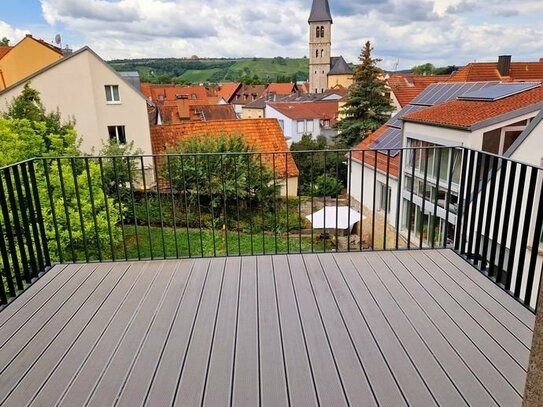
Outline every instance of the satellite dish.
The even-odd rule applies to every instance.
[[[61,36],[60,34],[56,34],[55,37],[55,39],[54,40],[57,45],[61,44]]]

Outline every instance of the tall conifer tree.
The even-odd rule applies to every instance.
[[[354,146],[369,135],[370,131],[378,130],[389,118],[393,109],[389,98],[385,94],[387,90],[383,70],[376,65],[382,60],[372,57],[371,53],[373,49],[369,41],[366,41],[359,58],[360,63],[355,68],[353,84],[349,88],[348,100],[342,109],[344,117],[334,126],[338,131],[337,140],[349,146]]]

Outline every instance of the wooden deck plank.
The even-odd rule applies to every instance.
[[[60,401],[60,405],[68,406],[83,405],[90,395],[103,370],[107,365],[119,342],[129,327],[131,322],[136,316],[154,279],[156,278],[160,267],[157,265],[149,268],[149,263],[144,263],[140,265],[144,270],[141,277],[137,281],[135,286],[124,303],[121,310],[109,326],[104,334],[95,345],[76,373],[70,381],[69,386],[61,396]]]
[[[152,324],[161,307],[173,279],[173,275],[177,271],[178,263],[170,262],[162,262],[156,278],[153,282],[142,303],[137,314],[130,324],[122,339],[118,344],[99,380],[93,390],[87,405],[92,406],[102,406],[113,405],[122,387],[125,378],[133,365],[139,349],[145,340]]]
[[[180,260],[178,268],[174,273],[172,283],[166,294],[166,297],[160,309],[134,364],[129,373],[123,388],[119,396],[117,405],[129,407],[139,403],[144,400],[151,383],[162,352],[170,336],[170,332],[190,281],[192,269],[194,265],[194,260]]]
[[[490,280],[452,250],[437,250],[435,253],[440,255],[446,259],[484,292],[495,300],[497,304],[496,309],[503,311],[498,313],[500,316],[504,312],[510,313],[527,327],[532,333],[535,322],[535,314],[530,312],[526,312],[526,308],[501,288],[494,283],[488,284]]]
[[[376,405],[376,400],[367,379],[366,371],[360,362],[356,353],[350,336],[343,322],[342,316],[338,309],[330,290],[320,262],[317,255],[303,255],[306,270],[312,290],[325,330],[327,338],[333,353],[338,372],[342,380],[349,405]]]
[[[26,304],[26,294],[32,297],[28,302],[29,304],[28,311],[23,308],[17,315],[17,317],[8,319],[0,331],[0,351],[11,336],[18,334],[20,329],[26,329],[27,333],[23,335],[28,338],[29,332],[37,332],[46,320],[52,316],[57,311],[73,292],[81,285],[83,281],[98,265],[78,265],[78,269],[74,273],[74,278],[70,278],[70,274],[60,271],[61,277],[56,281],[59,285],[52,284],[40,291],[40,293],[34,294],[32,290],[28,290],[23,297],[22,295],[16,300]],[[9,313],[17,308],[11,309],[11,304],[5,311]]]
[[[373,300],[358,271],[348,255],[335,255],[337,262],[340,271],[350,287],[359,308],[363,314],[368,324],[370,330],[380,345],[389,366],[407,400],[408,404],[416,406],[420,405],[425,406],[436,405],[435,401],[431,395],[422,379],[405,352]],[[364,273],[364,269],[360,272]]]
[[[439,265],[442,270],[449,276],[449,278],[481,305],[494,319],[498,323],[502,325],[508,332],[522,344],[526,350],[530,349],[533,333],[533,329],[529,328],[511,313],[505,310],[494,297],[490,295],[454,265],[441,255],[435,255],[430,257],[433,262]],[[467,263],[465,267],[470,267]]]
[[[392,253],[385,252],[377,254],[378,260],[374,259],[373,255],[367,257],[371,264],[375,264],[376,275],[381,281],[384,287],[390,294],[393,301],[397,303],[399,308],[413,326],[443,369],[450,378],[469,406],[487,406],[496,405],[494,401],[479,382],[474,374],[459,356],[438,329],[434,326],[429,318],[398,279],[393,270],[398,270],[404,267]]]
[[[468,311],[460,306],[461,304],[453,296],[459,294],[457,288],[451,285],[441,286],[438,280],[436,279],[440,300],[447,302],[447,310],[449,314],[457,323],[461,324],[465,332],[469,332],[469,336],[484,355],[491,360],[493,364],[497,369],[515,388],[519,395],[523,395],[526,373],[526,369],[519,365],[517,361],[502,348],[497,341],[499,338],[494,338],[481,326],[479,321],[473,318]],[[427,274],[428,278],[432,278],[435,274],[439,280],[439,276],[436,272],[436,265],[425,255],[421,253],[409,253],[423,268]]]
[[[239,289],[240,279],[241,257],[227,259],[224,275],[224,279],[220,305],[217,317],[216,327],[208,370],[204,396],[202,404],[213,407],[223,404],[231,399],[231,388],[236,345]]]
[[[50,373],[42,388],[37,393],[33,401],[35,405],[52,405],[59,400],[65,389],[69,386],[70,382],[102,336],[105,334],[106,330],[115,319],[120,312],[124,311],[123,305],[131,292],[135,289],[138,280],[144,268],[142,264],[120,263],[115,267],[126,267],[129,271],[124,276],[106,303],[85,329],[72,347],[59,363]],[[21,390],[25,391],[24,386]]]
[[[57,311],[45,322],[40,322],[35,325],[41,326],[37,333],[32,331],[33,321],[26,324],[12,337],[7,342],[0,353],[0,375],[1,379],[0,392],[0,401],[4,398],[13,387],[49,346],[72,319],[78,317],[77,313],[110,272],[111,266],[101,265],[92,270],[82,284],[75,289],[67,300],[59,299],[64,306],[59,306]]]
[[[448,306],[454,306],[452,302],[443,302],[447,295],[431,278],[427,278],[424,269],[407,253],[393,253],[399,261],[403,264],[405,268],[394,269],[394,272],[402,284],[410,293],[412,297],[435,325],[478,379],[492,397],[499,405],[506,406],[520,405],[521,398],[506,378],[499,374],[495,367],[472,341],[469,332],[465,332],[449,314]]]
[[[454,266],[441,256],[428,256],[427,254],[421,253],[427,260],[433,262],[440,270],[432,270],[434,278],[444,287],[448,287],[448,291],[461,305],[492,337],[496,339],[499,345],[518,362],[521,367],[528,365],[531,337],[533,333],[509,313],[502,312],[499,317],[495,310],[496,306],[493,300],[488,306],[488,308],[483,305],[485,298],[489,298],[482,289],[473,287],[471,280],[467,279],[464,274],[456,270],[452,270]],[[514,327],[515,322],[524,335],[524,339],[529,342],[527,345],[513,333],[510,327]],[[454,275],[450,275],[451,271]]]
[[[257,257],[257,259],[259,326],[260,372],[261,390],[261,405],[266,406],[281,406],[289,404],[288,398],[287,379],[285,372],[282,338],[276,299],[272,260],[272,256]]]
[[[40,295],[41,304],[47,301],[51,296],[51,291],[40,294],[42,290],[46,287],[56,278],[62,276],[68,278],[70,274],[66,275],[62,272],[67,267],[74,267],[74,265],[56,265],[31,285],[32,290],[30,290],[23,296],[18,296],[7,306],[0,313],[0,330],[4,327],[5,323],[16,315],[19,323],[24,322],[26,319],[21,315],[31,316],[35,310],[39,309],[41,305],[29,305],[38,300],[34,297]],[[77,270],[83,266],[79,263],[73,270]],[[52,286],[58,287],[60,284],[56,281]],[[22,311],[25,313],[23,314],[17,314]]]
[[[0,356],[4,369],[0,377],[0,404],[5,405],[187,405],[368,405],[486,405],[520,406],[533,315],[450,250],[361,253],[337,253],[109,263],[59,266],[30,288],[0,314],[2,345]]]
[[[164,351],[156,368],[154,377],[145,400],[147,404],[151,406],[158,405],[172,405],[186,352],[190,339],[210,266],[210,259],[198,259],[193,269],[191,278],[177,316],[171,331],[170,337],[175,339],[167,341]]]
[[[233,385],[232,405],[237,406],[254,406],[259,405],[260,395],[259,342],[258,311],[257,276],[256,261],[256,257],[243,257],[241,267],[241,277],[239,297],[238,324],[238,334],[235,357]]]
[[[307,347],[313,369],[315,383],[319,400],[321,405],[339,406],[346,405],[347,403],[344,387],[338,372],[332,351],[328,342],[324,326],[320,317],[319,312],[305,268],[303,257],[300,255],[294,255],[289,257],[290,272],[296,294],[297,302],[304,332],[306,333],[306,337]]]
[[[203,292],[200,309],[199,309],[195,323],[192,337],[187,351],[187,355],[176,391],[175,405],[188,405],[192,406],[201,404],[205,385],[205,379],[208,367],[208,363],[213,343],[213,337],[218,310],[222,297],[222,290],[224,278],[226,260],[217,258],[211,260],[209,275]]]
[[[27,388],[40,388],[63,360],[75,344],[83,342],[88,340],[87,335],[92,335],[88,328],[98,321],[102,324],[107,315],[112,312],[119,302],[115,296],[122,295],[130,287],[129,280],[125,277],[129,266],[125,264],[120,264],[113,267],[109,273],[108,278],[101,282],[99,287],[85,303],[72,320],[67,324],[59,335],[45,350],[33,366],[29,366],[27,374],[17,382],[16,388],[4,402],[8,405],[26,405],[34,395],[28,392]]]
[[[345,322],[354,343],[357,354],[366,370],[369,382],[380,406],[398,406],[407,405],[405,400],[378,343],[371,332],[362,313],[351,294],[350,289],[341,275],[333,256],[329,255],[319,255],[319,259],[323,267],[324,272],[330,284],[332,292],[340,310],[345,318]]]
[[[433,354],[402,312],[401,308],[397,305],[385,286],[379,279],[377,275],[384,266],[379,257],[376,253],[369,253],[362,256],[353,253],[351,257],[358,270],[364,270],[361,276],[367,286],[370,293],[390,327],[394,332],[430,390],[439,405],[463,405],[465,402],[454,386],[450,378],[438,362]]]
[[[297,309],[296,300],[290,276],[288,260],[286,256],[273,256],[273,266],[279,311],[279,317],[281,322],[284,347],[285,363],[288,373],[288,385],[291,405],[316,405],[317,401],[313,379],[313,375],[308,357],[304,334]]]

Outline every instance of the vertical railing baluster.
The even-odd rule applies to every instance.
[[[224,164],[223,154],[221,154],[220,157],[221,175],[221,179],[223,195],[224,217],[224,234],[225,248],[226,256],[229,257],[228,226],[228,204],[226,191],[225,174],[226,176]]]
[[[176,204],[174,190],[174,185],[172,181],[172,173],[171,156],[167,155],[168,179],[170,190],[172,210],[173,224],[174,239],[175,247],[176,258],[178,259],[180,258],[179,253],[179,249],[177,232],[176,209]]]
[[[387,151],[386,169],[385,190],[385,203],[384,216],[383,239],[383,250],[387,250],[387,239],[388,217],[389,206],[390,204],[389,199],[389,195],[388,190],[389,192],[390,172],[390,157],[391,151],[389,148]]]
[[[4,278],[7,284],[10,297],[15,297],[16,293],[12,275],[11,272],[10,262],[3,231],[2,222],[0,222],[0,236],[3,236],[0,240],[0,253],[2,261],[2,268],[0,271],[0,304],[7,304],[8,298],[5,288],[4,282]],[[0,183],[4,182],[0,178]]]
[[[477,196],[481,196],[480,202],[477,206],[478,208],[478,212],[476,226],[477,230],[474,238],[475,242],[474,249],[475,256],[474,261],[474,265],[477,266],[479,262],[479,258],[481,257],[481,242],[483,234],[483,221],[485,214],[486,201],[488,185],[487,179],[489,171],[489,157],[486,153],[482,158],[483,162],[483,173],[481,177],[481,186],[479,189]],[[484,261],[481,259],[481,263]],[[481,268],[484,269],[483,265]]]
[[[339,250],[338,228],[338,214],[339,208],[338,210],[339,200],[339,192],[341,191],[336,191],[335,212],[335,240],[336,252],[340,251]],[[336,178],[335,176],[336,181],[339,181],[339,154],[340,153],[336,152]]]
[[[469,163],[466,175],[467,178],[463,181],[466,183],[462,219],[463,223],[462,228],[461,246],[460,253],[469,255],[470,250],[469,247],[471,242],[467,242],[467,237],[470,236],[470,232],[472,227],[473,226],[469,225],[471,211],[475,210],[472,204],[471,192],[472,190],[472,183],[474,175],[474,168],[476,160],[476,151],[470,151],[469,159]]]
[[[524,304],[528,306],[530,305],[533,290],[537,293],[539,285],[539,281],[534,281],[538,260],[538,256],[543,230],[543,191],[542,180],[543,170],[533,170],[538,174],[540,188],[538,196],[534,201],[538,203],[537,208],[537,212],[534,226],[529,265],[526,283],[526,287],[524,300]],[[542,278],[540,274],[540,279]]]
[[[155,179],[157,195],[159,211],[160,226],[163,257],[164,259],[167,258],[166,246],[165,239],[164,220],[161,189],[159,170],[159,166],[158,157],[154,156],[153,159],[153,174]]]
[[[240,208],[239,193],[238,170],[238,160],[241,156],[236,154],[237,155],[232,155],[234,162],[233,168],[234,170],[234,184],[236,204],[236,223],[237,235],[238,251],[238,255],[241,255],[241,246],[240,223]]]
[[[98,258],[101,263],[103,260],[101,242],[97,220],[97,216],[94,197],[93,186],[90,172],[89,159],[90,158],[86,157],[84,159],[86,175],[87,175],[87,183],[89,190],[89,198],[91,205],[91,212],[93,220],[93,223],[96,241],[96,245],[98,253]]]
[[[512,203],[515,184],[517,165],[513,162],[509,162],[509,166],[510,170],[507,178],[505,181],[507,184],[507,191],[505,197],[504,208],[505,208],[500,245],[500,250],[498,258],[496,282],[501,283],[503,271],[504,271],[505,254],[507,249],[507,242],[511,215],[514,208]],[[515,240],[515,236],[511,237]]]
[[[20,164],[22,180],[24,187],[24,194],[26,197],[26,203],[28,207],[29,225],[28,223],[26,229],[31,228],[32,230],[32,239],[28,240],[28,244],[32,244],[33,239],[34,247],[36,253],[38,270],[32,277],[38,277],[38,273],[43,271],[45,268],[45,263],[40,237],[37,220],[37,210],[35,207],[35,198],[32,192],[32,188],[27,167],[31,162]],[[29,230],[28,233],[30,237]]]
[[[71,158],[69,162],[70,162],[74,184],[74,189],[76,198],[77,210],[81,227],[81,231],[82,235],[84,253],[86,262],[89,262],[89,258],[88,244],[86,236],[86,230],[85,226],[84,217],[82,211],[80,195],[78,179],[78,175],[76,169],[76,163],[74,158]]]
[[[142,260],[140,245],[139,233],[138,228],[138,222],[135,203],[134,183],[133,181],[131,163],[131,157],[126,155],[126,161],[128,180],[130,195],[132,211],[132,215],[134,224],[134,228],[136,245],[138,260]]]
[[[488,259],[488,252],[491,230],[491,224],[493,219],[496,226],[497,218],[497,213],[494,212],[494,203],[498,164],[497,157],[491,156],[493,157],[488,157],[491,161],[492,165],[490,171],[490,183],[488,191],[488,197],[486,211],[485,227],[483,233],[483,240],[481,260],[481,269],[486,271],[487,263],[494,261]]]
[[[210,201],[209,205],[211,213],[211,227],[213,246],[213,256],[216,257],[217,255],[216,245],[215,228],[215,215],[214,211],[213,188],[213,184],[210,167],[210,162],[209,155],[206,155],[206,163],[208,180],[207,183],[209,190],[209,197]]]
[[[464,251],[464,246],[462,240],[464,237],[464,206],[465,184],[467,181],[467,176],[468,162],[470,158],[469,150],[463,148],[462,153],[462,166],[460,175],[459,179],[460,189],[458,197],[455,231],[455,239],[454,246],[455,250],[461,253],[465,252]],[[456,148],[452,151],[456,152]]]
[[[410,249],[411,247],[411,236],[412,230],[411,223],[411,219],[413,215],[413,210],[415,210],[413,201],[414,193],[415,177],[415,173],[417,154],[417,150],[418,149],[414,148],[410,150],[412,153],[412,168],[411,175],[410,196],[408,210],[407,221],[408,229],[407,244],[407,248]],[[416,222],[414,222],[413,227],[416,231]],[[414,215],[416,218],[416,211]]]
[[[438,147],[437,152],[436,187],[435,192],[434,206],[432,226],[432,233],[428,235],[431,236],[431,247],[435,249],[435,244],[436,238],[435,234],[436,222],[439,227],[438,214],[439,195],[441,175],[442,153],[442,149]],[[439,228],[439,234],[442,234],[441,228]],[[436,152],[434,148],[434,157]]]
[[[524,199],[524,194],[526,175],[526,166],[522,164],[515,164],[520,167],[518,182],[518,187],[516,196],[515,209],[513,217],[512,224],[517,226],[517,232],[520,228],[521,223],[520,222],[521,218],[522,206]],[[510,290],[512,281],[512,273],[514,269],[517,245],[518,243],[518,233],[512,233],[507,266],[507,275],[505,285],[506,290]],[[515,286],[515,291],[518,289]]]
[[[499,176],[498,189],[496,203],[496,209],[493,215],[493,221],[494,225],[492,237],[492,242],[490,250],[490,262],[488,272],[488,276],[494,276],[497,265],[497,257],[498,255],[497,250],[500,226],[505,227],[502,217],[502,208],[503,204],[507,169],[508,162],[501,158],[495,158],[495,160],[499,169]],[[505,208],[505,212],[507,212],[507,208]],[[496,172],[496,178],[498,175]]]
[[[147,233],[149,242],[150,258],[154,260],[154,254],[153,241],[151,231],[150,209],[149,202],[148,190],[147,186],[145,170],[145,166],[143,156],[140,156],[139,162],[143,188],[145,205],[146,214],[147,222]],[[160,194],[160,191],[157,190],[157,198]],[[165,253],[164,254],[164,258],[166,258]]]
[[[472,240],[468,244],[468,254],[471,255],[473,264],[477,266],[479,254],[475,252],[478,239],[477,222],[478,218],[477,217],[478,213],[480,213],[482,208],[479,205],[480,188],[482,183],[481,180],[481,159],[482,153],[478,151],[476,153],[475,167],[475,171],[473,183],[473,190],[471,198],[471,203],[469,235]]]
[[[56,202],[53,197],[54,190],[51,184],[50,175],[50,171],[49,164],[47,159],[43,159],[44,172],[46,184],[48,198],[51,211],[51,216],[55,233],[55,238],[58,254],[58,260],[60,263],[64,263],[63,252],[63,248],[60,241],[60,237],[58,225],[58,221],[55,208]]]
[[[359,251],[362,251],[363,245],[363,229],[364,221],[363,223],[364,213],[364,196],[365,196],[364,192],[365,176],[364,177],[365,171],[365,156],[366,150],[361,150],[361,165],[360,198],[360,211],[361,215],[359,225],[359,235],[360,233],[359,242]]]
[[[347,171],[347,180],[348,186],[347,184],[348,207],[348,220],[347,251],[350,252],[351,250],[351,234],[352,230],[351,225],[351,206],[352,184],[352,150],[349,150],[348,155],[349,155],[349,159]]]
[[[403,175],[404,177],[403,170],[403,154],[404,150],[399,148],[399,162],[397,184],[397,189],[396,216],[395,225],[396,225],[395,248],[397,251],[399,248],[400,228],[401,228],[400,224],[401,218],[400,220],[400,215],[402,203],[402,195]]]
[[[448,240],[449,222],[450,208],[452,193],[452,182],[454,171],[454,165],[456,152],[456,148],[448,148],[449,164],[447,183],[446,199],[445,206],[445,215],[443,243],[443,248],[447,248]],[[461,198],[460,195],[457,199],[457,204]],[[457,222],[458,220],[458,212],[457,215]]]
[[[201,257],[205,257],[203,240],[202,221],[201,200],[200,187],[200,169],[198,163],[198,154],[194,154],[195,177],[196,185],[196,189],[198,217],[200,246],[200,251]]]
[[[188,194],[186,182],[186,176],[184,160],[184,156],[180,155],[178,158],[180,159],[181,173],[181,177],[183,185],[183,192],[185,209],[186,227],[187,238],[187,242],[188,258],[192,257],[191,244],[190,224],[189,215],[189,209]]]
[[[266,214],[264,206],[265,199],[261,191],[261,198],[259,203],[261,208],[262,224],[262,253],[266,255],[266,239],[265,241],[266,223],[265,218]],[[263,173],[263,167],[262,152],[259,155],[259,161],[260,183],[260,190],[264,192]],[[275,200],[275,195],[274,198]]]
[[[253,204],[254,194],[252,189],[253,187],[253,175],[251,171],[251,164],[255,162],[255,157],[252,153],[246,156],[247,158],[247,199],[249,207],[248,208],[249,217],[250,235],[250,251],[251,255],[254,255],[253,228],[253,217],[254,213]]]
[[[274,205],[274,242],[275,248],[274,253],[277,254],[278,252],[278,238],[277,231],[278,233],[278,228],[277,221],[278,223],[277,210],[278,210],[277,205],[278,198],[276,192],[277,188],[276,179],[276,158],[275,153],[272,153],[272,159],[273,177]]]
[[[116,194],[117,194],[119,216],[121,225],[121,230],[123,243],[123,247],[125,260],[128,260],[128,254],[126,242],[126,237],[124,215],[124,207],[123,202],[121,197],[120,184],[120,180],[119,175],[117,170],[117,166],[116,157],[112,157],[112,165],[114,174]]]
[[[425,216],[426,204],[426,200],[428,173],[429,153],[431,150],[427,148],[423,150],[422,149],[421,154],[424,153],[424,164],[423,187],[422,201],[421,212],[421,218],[419,234],[420,234],[419,239],[419,249],[422,249],[423,245],[423,241],[424,239],[423,235]],[[428,216],[428,221],[426,229],[427,239],[429,238],[430,234],[430,228],[431,224],[430,220],[430,216]]]
[[[313,224],[314,218],[314,205],[315,185],[314,178],[315,152],[310,153],[311,157],[310,178],[310,184],[311,206],[311,252],[313,253],[315,252],[314,247],[314,222]]]
[[[530,174],[527,198],[522,200],[525,202],[525,209],[522,222],[517,223],[519,230],[522,225],[522,232],[520,242],[520,246],[517,269],[514,293],[515,297],[520,298],[521,288],[523,277],[526,274],[524,270],[528,240],[531,224],[532,215],[537,179],[537,170],[533,168],[530,168]],[[527,166],[523,165],[523,167],[527,172],[528,170]],[[520,182],[523,183],[525,178],[520,178]],[[537,250],[539,246],[535,246],[532,250]],[[512,273],[513,268],[511,268],[509,273]]]
[[[285,153],[285,191],[286,213],[286,222],[287,250],[287,254],[290,254],[290,243],[289,222],[289,203],[290,205],[289,199],[288,178],[288,153]]]
[[[375,250],[375,239],[376,225],[375,227],[376,221],[376,206],[377,184],[377,177],[378,155],[378,150],[374,150],[373,181],[372,204],[372,214],[371,245],[371,250]]]
[[[103,161],[102,157],[98,157],[98,162],[100,173],[100,178],[102,187],[102,191],[104,200],[104,207],[106,215],[106,220],[107,222],[109,239],[111,252],[111,258],[114,262],[116,259],[115,249],[114,245],[111,220],[109,206],[109,200],[108,187],[105,180],[104,174],[104,170]]]

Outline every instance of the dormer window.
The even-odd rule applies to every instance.
[[[120,103],[120,99],[119,86],[117,85],[105,85],[105,87],[106,99],[107,103]]]

